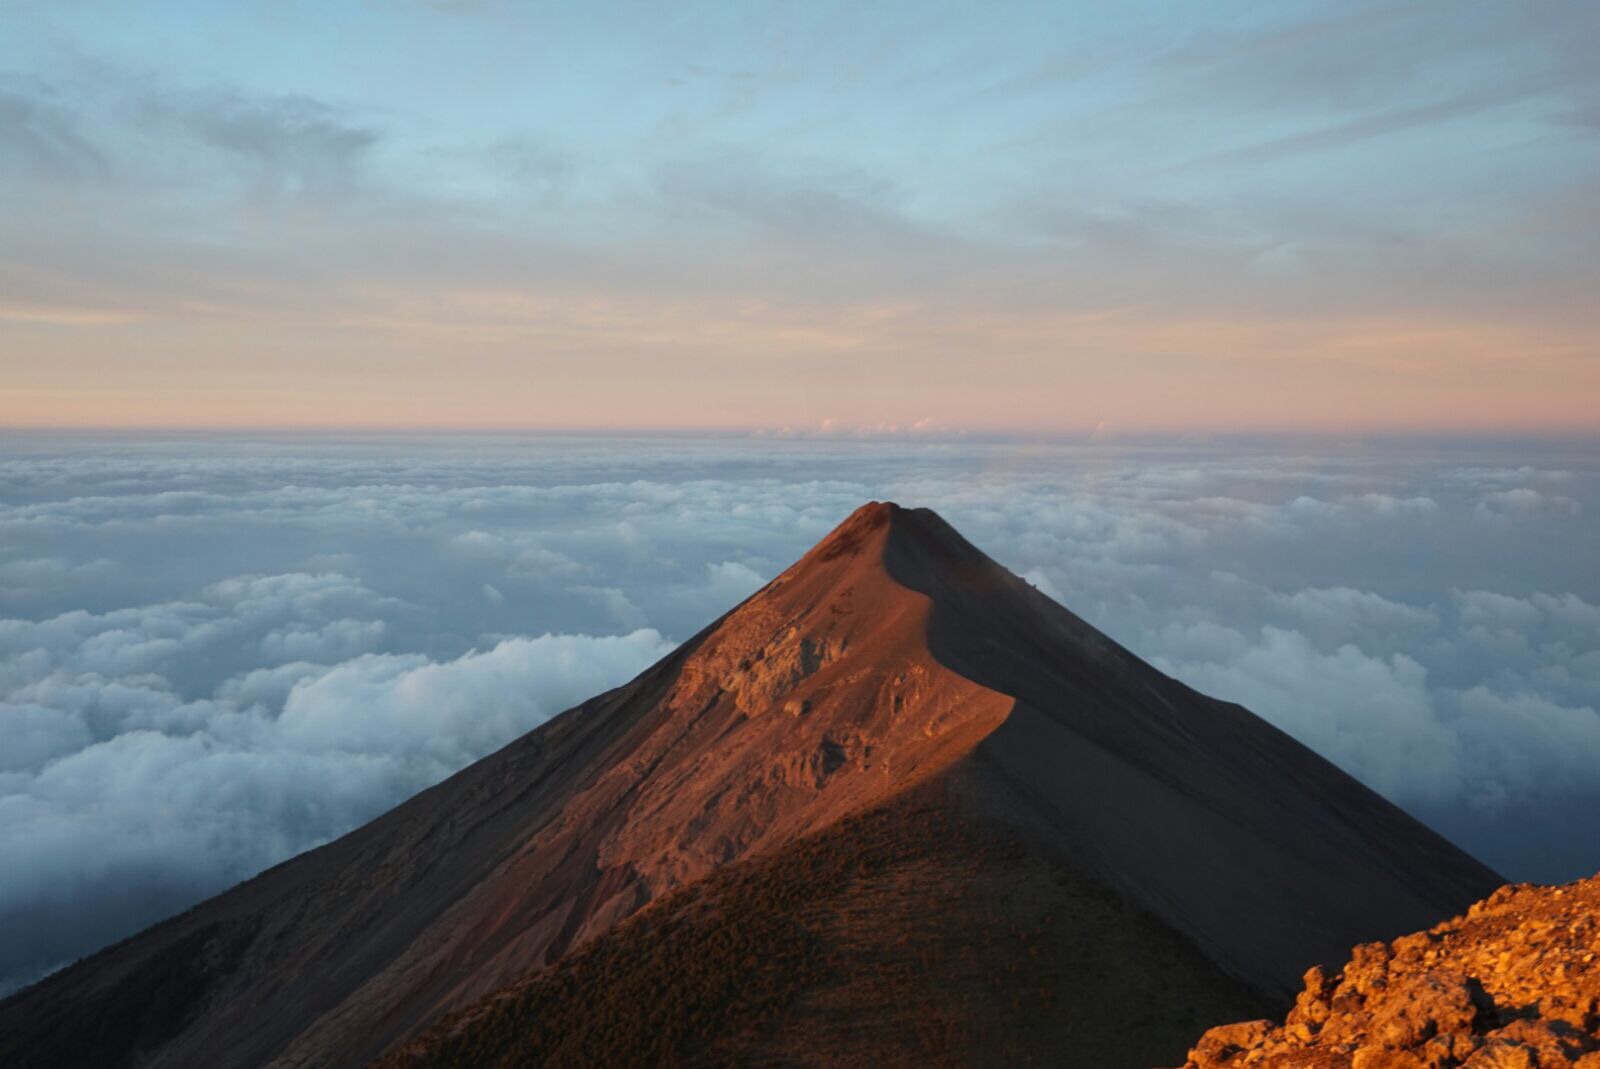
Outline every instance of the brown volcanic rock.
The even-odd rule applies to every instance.
[[[1435,922],[1500,882],[1488,871],[1320,758],[1239,707],[1205,698],[1151,668],[984,556],[933,513],[874,503],[859,510],[792,568],[638,679],[563,715],[335,843],[303,855],[0,1003],[0,1057],[31,1065],[356,1065],[516,981],[562,962],[650,903],[739,862],[779,865],[770,879],[786,887],[785,858],[854,817],[895,809],[908,796],[934,798],[940,824],[971,828],[979,858],[1012,841],[1050,878],[1110,896],[1147,950],[1176,938],[1220,978],[1219,995],[1245,1010],[1243,990],[1287,998],[1306,960]],[[868,946],[856,936],[889,901],[855,895],[852,883],[796,922],[824,942]],[[962,962],[948,981],[1007,967],[1006,952],[947,933],[930,937]],[[929,908],[974,910],[967,886],[1004,896],[1013,877],[982,868]],[[1102,913],[1088,911],[1048,953],[1107,946]],[[819,982],[785,1001],[800,1015],[834,997],[835,1014],[854,997]],[[1128,983],[1166,1028],[1156,975],[1139,965]],[[861,960],[896,960],[884,947]]]
[[[1461,916],[1392,942],[1358,945],[1340,975],[1329,978],[1319,966],[1308,971],[1304,989],[1282,1027],[1258,1020],[1207,1031],[1190,1053],[1189,1069],[1242,1066],[1332,1069],[1508,1069],[1600,1069],[1600,876],[1560,887],[1505,886]]]

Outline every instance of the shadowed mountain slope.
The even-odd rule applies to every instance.
[[[814,967],[749,1014],[722,1017],[716,1050],[748,1062],[772,1061],[807,1014],[864,1022],[835,1036],[840,1051],[916,1051],[915,1021],[887,1031],[869,1026],[871,992],[839,986],[839,962],[888,969],[909,949],[931,955],[914,1006],[934,1006],[934,980],[966,990],[974,977],[1000,969],[998,987],[955,1015],[944,1050],[956,1050],[1028,997],[1015,988],[1011,937],[981,942],[983,901],[1016,897],[1024,904],[990,907],[992,932],[1038,928],[1027,901],[1063,926],[1040,947],[1043,988],[1072,991],[1069,946],[1105,960],[1112,935],[1144,950],[1117,976],[1150,1007],[1160,994],[1165,961],[1187,962],[1161,1030],[1194,1023],[1183,1013],[1289,994],[1306,964],[1454,913],[1498,883],[1494,875],[1353,780],[1241,708],[1205,698],[1154,670],[984,556],[931,512],[875,503],[861,508],[793,567],[639,679],[572,710],[339,841],[301,856],[0,1003],[0,1057],[64,1065],[359,1065],[529,975],[540,1020],[574,1020],[579,1002],[559,1003],[538,977],[569,976],[576,992],[625,966],[633,949],[681,956],[681,945],[648,942],[673,909],[739,921],[715,931],[765,931],[726,889],[745,879],[779,889]],[[927,937],[914,937],[907,900],[851,879],[802,891],[795,881],[811,851],[891,874],[942,915]],[[1095,1020],[1065,1008],[1062,1016],[1035,1012],[1034,1050],[1065,1019],[1094,1032]],[[886,821],[885,858],[853,845],[846,830]],[[949,880],[956,841],[969,843],[971,877]],[[628,926],[618,923],[681,888]],[[928,826],[961,830],[929,839]]]

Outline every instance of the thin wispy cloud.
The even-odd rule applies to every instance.
[[[1595,314],[1594,213],[1584,210],[1600,165],[1584,123],[1600,96],[1585,44],[1600,39],[1592,4],[1551,0],[1531,5],[1224,5],[1200,15],[1154,3],[1107,10],[1021,3],[997,12],[793,9],[594,20],[513,5],[371,5],[346,18],[253,5],[119,14],[124,33],[102,34],[93,6],[24,11],[0,48],[0,181],[14,210],[0,219],[9,423],[342,423],[301,401],[344,391],[346,419],[364,425],[749,426],[814,423],[832,413],[803,356],[812,337],[852,350],[856,423],[890,419],[887,397],[952,426],[1082,430],[1108,418],[1122,426],[1326,426],[1593,429],[1593,415],[1572,399],[1594,391]],[[1284,359],[1310,349],[1352,393],[1389,399],[1382,415],[1324,411],[1201,325],[1219,321],[1284,339]],[[1574,358],[1533,363],[1517,382],[1488,385],[1456,340],[1477,335],[1512,354],[1558,350]],[[1167,410],[1139,384],[1174,372],[1210,386]],[[1015,374],[965,375],[950,339]],[[346,388],[381,367],[390,371],[382,399]],[[1019,383],[1055,405],[1010,412]],[[1114,336],[1077,325],[1114,310],[1123,326]],[[1382,346],[1328,344],[1386,324]],[[270,391],[253,369],[295,353]],[[149,394],[152,378],[172,383],[167,403]],[[163,41],[159,65],[138,41]],[[905,376],[915,358],[935,372]]]

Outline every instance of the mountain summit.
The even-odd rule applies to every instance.
[[[1352,945],[1431,925],[1494,889],[1495,875],[1330,764],[1239,706],[1209,699],[1163,675],[988,558],[931,511],[873,502],[859,509],[790,569],[636,680],[580,705],[340,840],[299,857],[0,1002],[0,1056],[17,1065],[348,1066],[385,1056],[393,1064],[566,1064],[683,1061],[819,1065],[1055,1060],[1104,1066],[1179,1061],[1198,1024],[1260,1014],[1293,993],[1308,963],[1339,958]]]

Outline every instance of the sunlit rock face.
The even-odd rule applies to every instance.
[[[1316,965],[1306,972],[1303,989],[1282,1025],[1260,1019],[1215,1027],[1203,1035],[1189,1055],[1188,1069],[1241,1066],[1373,1069],[1597,1069],[1600,1065],[1600,880],[1600,876],[1562,886],[1506,885],[1459,916],[1393,941],[1359,944],[1338,973]]]

